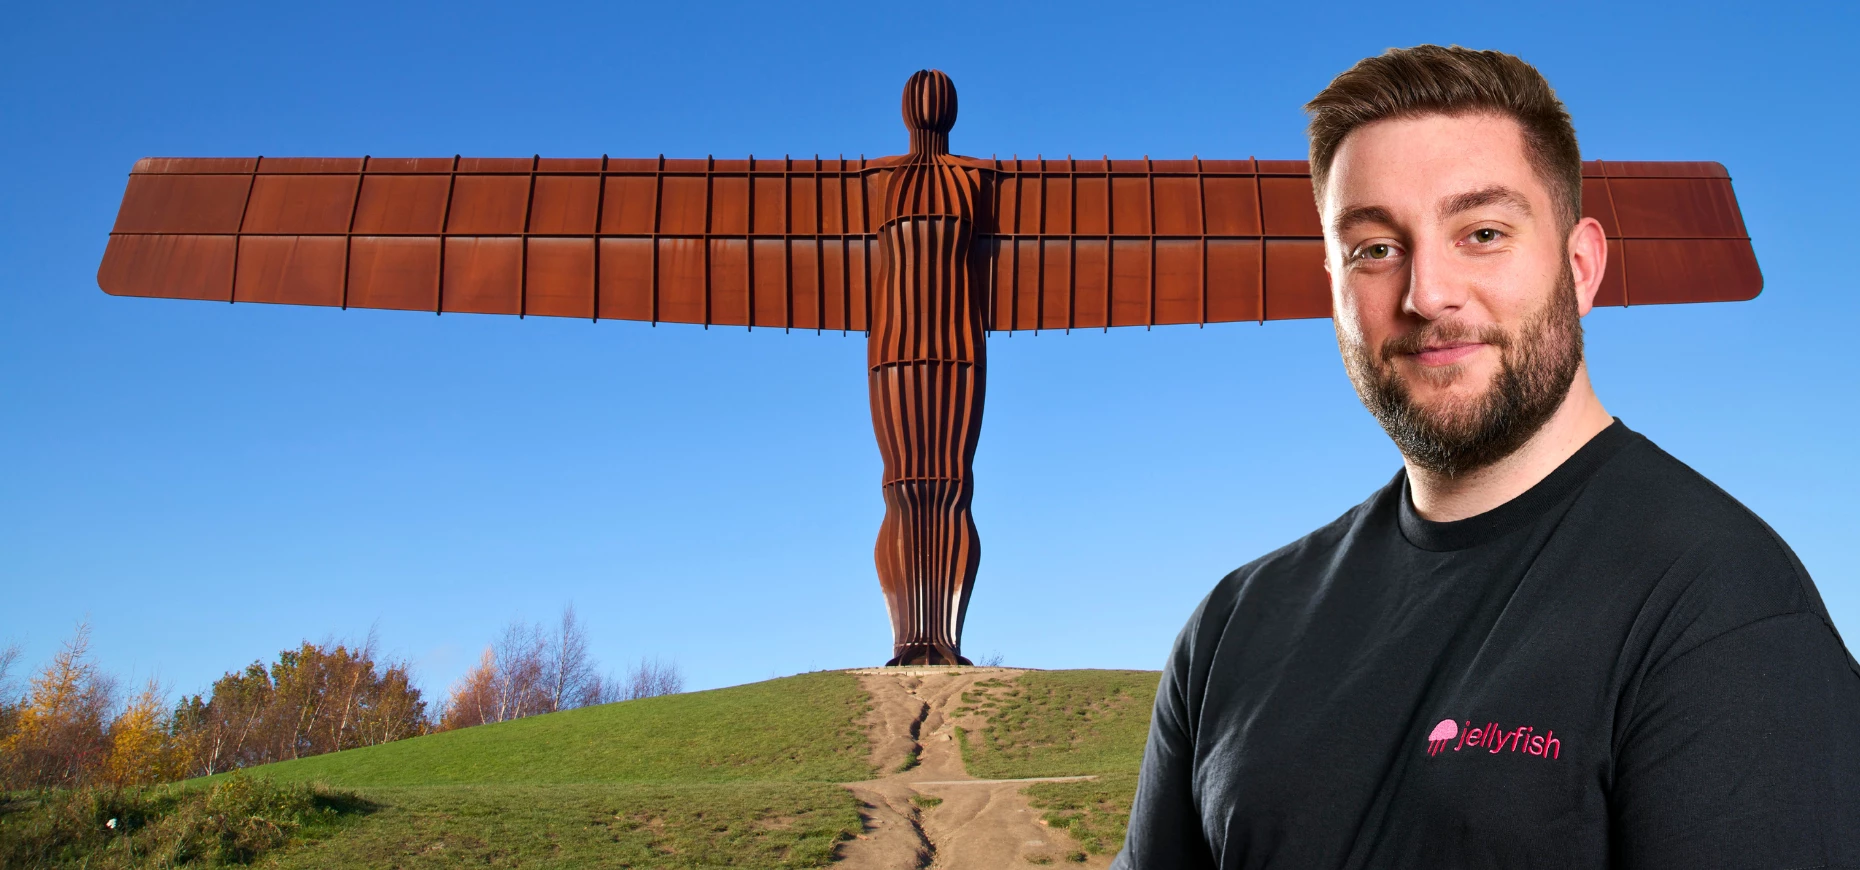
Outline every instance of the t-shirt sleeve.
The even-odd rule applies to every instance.
[[[1616,866],[1632,868],[1860,868],[1860,675],[1834,632],[1819,613],[1801,611],[1768,616],[1733,627],[1654,666],[1642,681],[1617,748],[1611,797],[1611,838]]]
[[[1124,848],[1113,861],[1111,870],[1197,870],[1214,867],[1192,793],[1194,746],[1188,698],[1195,630],[1205,608],[1205,602],[1177,639],[1161,679]]]

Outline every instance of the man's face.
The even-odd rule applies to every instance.
[[[1528,161],[1520,126],[1510,118],[1488,113],[1378,121],[1349,133],[1336,152],[1320,208],[1325,230],[1337,336],[1347,370],[1361,398],[1412,463],[1448,475],[1484,468],[1518,449],[1557,411],[1581,365],[1580,316],[1587,313],[1599,275],[1599,265],[1578,293],[1557,204]]]

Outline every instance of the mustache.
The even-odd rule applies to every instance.
[[[1451,343],[1474,342],[1488,344],[1502,351],[1509,349],[1512,339],[1506,331],[1495,325],[1475,327],[1455,321],[1430,321],[1404,334],[1386,339],[1383,343],[1380,354],[1382,362],[1387,363],[1399,355],[1418,354],[1430,346]]]

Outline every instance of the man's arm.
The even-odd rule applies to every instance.
[[[1621,867],[1860,868],[1860,674],[1821,613],[1805,610],[1767,616],[1731,628],[1654,666],[1635,695],[1629,723],[1618,748],[1610,804],[1614,865]]]
[[[1188,695],[1194,637],[1206,606],[1205,601],[1176,640],[1159,685],[1147,745],[1124,847],[1112,864],[1113,870],[1197,870],[1214,866],[1205,838],[1196,799],[1193,793],[1194,725],[1189,712]]]

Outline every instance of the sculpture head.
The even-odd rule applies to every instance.
[[[1569,115],[1541,74],[1520,59],[1496,52],[1422,46],[1364,59],[1310,102],[1312,172],[1324,233],[1336,331],[1342,357],[1358,394],[1413,466],[1450,477],[1487,467],[1521,448],[1572,399],[1594,401],[1583,364],[1581,323],[1599,288],[1607,253],[1601,227],[1593,218],[1580,218],[1580,156]]]
[[[912,75],[904,88],[902,106],[903,119],[910,133],[910,154],[948,154],[948,135],[957,118],[957,93],[952,81],[946,74],[936,70],[920,70]]]

